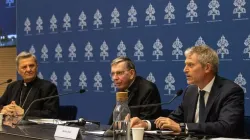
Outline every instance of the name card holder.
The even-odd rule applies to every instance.
[[[58,125],[57,126],[54,136],[57,137],[67,138],[72,139],[76,139],[79,131],[79,128],[66,126]]]

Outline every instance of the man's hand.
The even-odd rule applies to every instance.
[[[1,113],[5,114],[3,115],[13,116],[15,111],[15,108],[13,104],[9,104],[9,105],[4,106],[2,110],[1,109]]]
[[[16,101],[12,101],[9,105],[4,106],[2,110],[1,109],[1,113],[5,114],[3,115],[14,116],[20,116],[24,114],[24,109],[23,109],[14,102]]]
[[[148,129],[148,123],[144,121],[143,121],[137,117],[133,117],[133,119],[132,117],[130,121],[131,125],[130,123],[131,129],[133,127],[137,127],[138,129],[138,127],[146,129]]]
[[[156,128],[163,129],[167,129],[171,130],[175,132],[181,132],[181,130],[180,125],[171,119],[166,117],[160,117],[156,119],[154,123],[156,124]]]
[[[17,116],[20,116],[24,114],[24,109],[23,109],[14,102],[16,101],[12,101],[11,104],[13,104],[15,108],[15,114],[13,115]]]

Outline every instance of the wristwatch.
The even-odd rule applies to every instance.
[[[186,132],[186,123],[180,123],[179,126],[180,124],[181,132]]]

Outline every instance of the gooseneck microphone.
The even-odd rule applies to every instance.
[[[12,79],[8,79],[7,81],[0,83],[0,85],[1,85],[12,82]]]
[[[138,108],[147,107],[158,106],[168,104],[170,104],[172,101],[183,93],[183,90],[181,89],[177,91],[175,95],[170,101],[162,103],[150,104],[143,105],[129,106],[129,108]]]
[[[26,115],[33,104],[37,102],[49,99],[58,97],[71,94],[80,93],[81,94],[85,92],[87,90],[83,89],[79,89],[81,90],[72,93],[68,93],[60,94],[52,96],[42,98],[33,100],[29,106],[28,107],[21,119],[18,121],[17,125],[20,124],[20,123]]]

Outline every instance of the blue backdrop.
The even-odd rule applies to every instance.
[[[1,17],[0,24],[0,30],[2,30],[2,34],[5,35],[12,34],[16,34],[16,7],[15,0],[1,0],[0,3],[0,19]]]
[[[52,81],[57,85],[60,93],[73,92],[85,87],[88,91],[82,95],[77,94],[61,97],[60,104],[72,104],[78,107],[78,117],[83,117],[87,119],[98,120],[103,123],[107,123],[115,102],[115,89],[112,83],[110,75],[110,61],[118,56],[125,55],[131,58],[135,63],[138,74],[157,84],[163,101],[168,101],[175,93],[178,89],[187,87],[185,76],[183,72],[185,58],[183,54],[185,49],[194,45],[206,44],[217,50],[220,58],[220,75],[228,78],[234,81],[244,88],[245,96],[246,115],[250,115],[249,107],[249,87],[247,83],[250,79],[250,28],[249,18],[250,2],[243,0],[233,0],[221,1],[217,0],[195,1],[181,1],[149,0],[128,0],[124,1],[110,0],[106,1],[100,0],[76,0],[72,1],[68,0],[55,0],[51,1],[47,0],[39,1],[29,0],[21,1],[17,1],[17,30],[18,38],[17,51],[19,52],[24,50],[32,52],[37,56],[39,63],[39,77]],[[175,109],[182,99],[179,98],[169,106],[163,106],[165,108]]]

